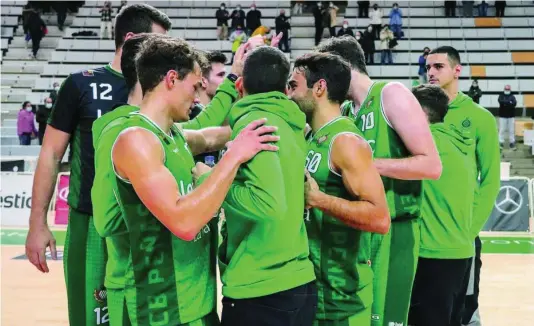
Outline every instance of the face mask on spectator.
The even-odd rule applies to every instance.
[[[478,84],[477,83],[473,83],[472,86],[476,88],[477,86],[478,88]]]
[[[356,35],[356,39],[359,40],[360,40],[361,36],[360,35]]]
[[[221,6],[220,9],[223,10],[226,8],[223,6]]]
[[[348,28],[348,24],[343,24],[343,28],[346,29]]]
[[[372,32],[372,27],[369,27],[367,28],[368,32]]]
[[[319,2],[317,5],[320,9],[322,7],[322,3]]]
[[[26,106],[25,110],[26,108],[26,111],[31,112],[32,110],[32,106]]]
[[[237,10],[241,10],[241,6],[237,6],[236,8]]]
[[[52,108],[52,103],[45,103],[45,107],[48,109]]]
[[[506,95],[510,95],[511,93],[511,91],[509,90],[504,90],[504,94]]]
[[[255,6],[251,6],[251,10],[256,10],[256,7]]]
[[[54,86],[54,90],[57,91],[59,91],[60,86],[59,88],[59,86]]]

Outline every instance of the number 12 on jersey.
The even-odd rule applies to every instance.
[[[101,83],[97,85],[97,83],[91,83],[90,86],[92,88],[93,98],[95,100],[112,100],[112,96],[107,94],[109,94],[112,90],[112,86],[110,84],[106,83]],[[100,92],[98,91],[100,88]]]

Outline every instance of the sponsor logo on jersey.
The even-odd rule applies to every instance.
[[[107,296],[107,291],[104,286],[102,286],[99,288],[94,290],[93,294],[96,301],[100,304],[102,304],[106,302]]]
[[[380,316],[376,314],[372,314],[371,317],[372,321],[373,320],[379,321],[380,320]]]
[[[372,104],[374,100],[374,96],[370,98],[366,105],[367,108],[369,108]]]
[[[319,138],[318,137],[317,144],[318,145],[320,145],[328,139],[328,134],[323,136]]]
[[[86,77],[93,77],[94,75],[94,70],[84,70],[83,72],[82,70],[82,75]]]
[[[390,322],[389,321],[388,326],[404,326],[404,325],[401,321],[400,323],[394,322]]]

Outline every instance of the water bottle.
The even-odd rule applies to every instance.
[[[204,160],[204,162],[207,166],[212,167],[214,167],[215,163],[215,157],[210,155],[211,156],[206,156]]]

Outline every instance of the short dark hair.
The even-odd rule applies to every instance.
[[[226,64],[227,58],[225,54],[219,51],[210,51],[205,53],[205,56],[207,61],[207,65],[202,69],[202,73],[204,77],[208,77],[212,69],[212,65],[213,63],[217,63]]]
[[[248,94],[253,94],[264,93],[273,91],[277,91],[285,93],[287,83],[290,71],[290,63],[284,53],[277,48],[265,46],[260,46],[249,53],[245,61],[243,71],[243,86]]]
[[[147,40],[155,34],[149,33],[140,33],[142,34],[137,34],[131,38],[125,41],[122,47],[121,64],[121,70],[123,74],[125,81],[130,93],[133,90],[138,80],[136,67],[135,66],[135,60],[141,44]]]
[[[349,63],[352,67],[354,69],[368,76],[368,73],[366,69],[364,53],[360,45],[357,40],[353,37],[349,35],[345,35],[341,37],[333,37],[329,39],[325,40],[318,45],[315,50],[318,52],[324,52],[338,55]]]
[[[346,98],[349,89],[351,78],[350,66],[347,62],[337,55],[325,53],[308,53],[296,59],[294,65],[294,69],[297,69],[303,72],[306,79],[308,89],[312,87],[319,79],[324,79],[327,85],[328,99],[332,102],[341,104]]]
[[[152,24],[156,24],[162,26],[167,31],[171,29],[172,24],[169,18],[166,14],[147,4],[133,4],[124,6],[117,15],[115,20],[115,45],[116,49],[120,48],[124,43],[126,34],[130,32],[135,34],[152,32]]]
[[[422,107],[427,116],[430,124],[443,122],[446,115],[448,111],[448,105],[449,99],[447,95],[438,85],[425,84],[423,85],[419,85],[412,88],[412,92]]]
[[[142,43],[136,58],[136,68],[143,95],[152,90],[161,82],[169,70],[174,70],[178,73],[179,79],[183,80],[187,75],[193,71],[196,63],[202,66],[203,62],[197,51],[184,40],[168,37],[170,38],[151,38]]]
[[[451,64],[451,66],[459,64],[461,64],[460,54],[459,53],[454,47],[448,46],[442,46],[435,48],[430,51],[429,54],[447,54],[449,61]]]

